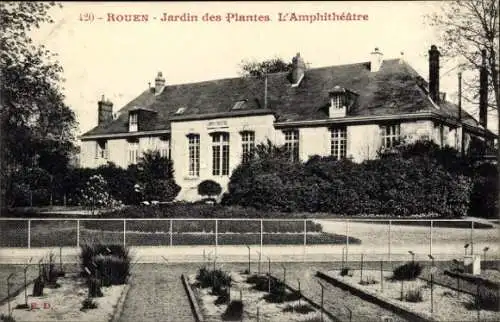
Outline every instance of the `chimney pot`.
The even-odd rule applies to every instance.
[[[104,94],[103,96],[102,94],[101,99],[98,103],[98,125],[101,125],[109,123],[113,120],[113,104],[110,100],[106,100]]]
[[[165,79],[163,76],[161,71],[159,72],[158,72],[157,76],[155,79],[155,94],[158,95],[163,89],[165,85]]]
[[[294,84],[298,84],[301,79],[304,75],[305,74],[306,66],[305,62],[298,52],[294,58],[292,60],[292,83]]]
[[[370,65],[370,71],[373,72],[377,72],[380,70],[383,60],[383,55],[380,51],[378,47],[377,46],[371,54]]]
[[[484,48],[481,52],[482,61],[480,69],[479,104],[479,122],[483,127],[487,128],[487,120],[488,98],[488,83],[487,60],[487,52]]]

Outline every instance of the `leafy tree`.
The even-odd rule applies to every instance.
[[[286,72],[290,71],[292,67],[292,62],[288,63],[279,57],[275,57],[270,59],[259,62],[252,60],[243,60],[240,65],[242,75],[245,76],[262,77],[267,74],[282,72]]]
[[[62,68],[51,53],[42,46],[34,45],[29,33],[38,28],[41,24],[53,22],[48,13],[55,3],[33,2],[2,2],[0,6],[0,124],[1,155],[2,201],[12,204],[12,200],[5,200],[11,195],[13,173],[22,168],[41,168],[47,170],[52,176],[64,170],[74,149],[74,131],[76,124],[74,112],[64,103],[64,96],[60,87]]]
[[[149,151],[144,153],[137,165],[137,173],[143,195],[146,200],[171,201],[177,196],[181,188],[174,182],[174,176],[173,163],[171,159],[164,157],[157,151]]]
[[[473,71],[473,75],[467,80],[463,79],[469,90],[465,90],[464,93],[470,92],[472,96],[464,97],[477,104],[479,89],[479,70],[482,64],[481,51],[486,49],[489,89],[495,99],[489,102],[492,108],[500,109],[499,62],[498,52],[500,35],[499,20],[499,5],[497,0],[459,0],[444,2],[441,12],[434,13],[428,17],[433,26],[437,28],[440,32],[442,43],[442,54],[451,57],[460,57],[464,62],[461,67],[469,71]]]
[[[104,178],[100,175],[94,175],[90,177],[81,193],[81,205],[90,210],[92,215],[94,215],[96,210],[102,208],[114,208],[121,205],[121,203],[113,198],[108,191],[108,184]]]
[[[441,12],[428,16],[431,24],[439,30],[441,34],[443,54],[450,57],[459,58],[465,61],[460,67],[464,69],[464,98],[478,107],[479,87],[479,70],[482,64],[482,50],[486,53],[486,64],[488,83],[488,107],[496,112],[498,131],[500,135],[500,97],[499,68],[499,43],[500,35],[499,4],[498,0],[460,0],[444,2]],[[500,150],[496,149],[497,158],[500,160]],[[498,166],[500,170],[500,161]]]

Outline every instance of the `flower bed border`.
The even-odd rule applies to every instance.
[[[187,294],[188,299],[190,303],[191,309],[193,313],[194,317],[197,322],[203,322],[203,316],[193,291],[190,286],[189,282],[184,274],[181,274],[181,279]]]

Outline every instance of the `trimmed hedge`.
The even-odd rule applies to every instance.
[[[445,217],[457,217],[466,215],[468,210],[472,181],[466,168],[451,151],[433,152],[434,146],[416,145],[412,148],[407,146],[399,153],[381,155],[379,159],[365,161],[359,164],[348,160],[337,160],[332,157],[313,156],[305,163],[292,163],[283,158],[272,157],[255,159],[251,162],[240,165],[232,174],[227,192],[223,198],[223,204],[247,207],[254,207],[260,210],[286,212],[321,212],[345,215],[372,214],[376,215],[405,216],[422,214],[427,215],[435,214]]]

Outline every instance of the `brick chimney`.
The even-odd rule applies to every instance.
[[[109,123],[113,120],[113,103],[107,99],[106,100],[104,95],[102,95],[101,99],[98,103],[98,125],[101,125]]]
[[[481,52],[482,59],[482,63],[480,69],[480,77],[479,100],[479,122],[483,127],[487,128],[487,121],[488,99],[488,81],[487,62],[486,51],[484,48]]]
[[[293,57],[292,62],[292,83],[294,84],[298,84],[304,75],[306,69],[306,65],[303,59],[300,55],[300,53],[297,53],[295,57]]]
[[[440,102],[439,79],[439,59],[440,53],[435,45],[432,45],[429,51],[429,94],[432,100],[437,104]]]
[[[165,79],[162,74],[162,72],[158,72],[157,76],[155,79],[155,94],[158,95],[163,89],[165,85]]]
[[[373,72],[377,72],[380,70],[383,60],[383,54],[384,53],[380,52],[379,48],[375,48],[373,52],[371,53],[370,66],[370,71]]]

